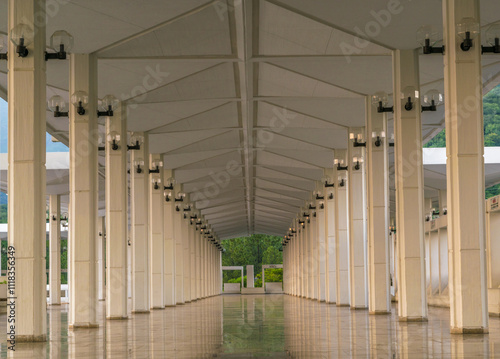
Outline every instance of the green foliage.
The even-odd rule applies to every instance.
[[[262,264],[283,264],[282,254],[279,250],[281,247],[281,237],[255,234],[249,237],[243,237],[225,240],[223,241],[223,245],[226,251],[222,256],[222,266],[239,266],[254,265],[254,273],[258,276],[262,269]],[[223,271],[223,279],[224,283],[228,283],[232,279],[241,278],[241,271]]]
[[[282,282],[283,280],[283,270],[282,268],[278,268],[274,269],[270,268],[269,269],[265,269],[265,279],[266,283],[269,282]]]
[[[483,97],[483,107],[484,129],[484,143],[485,147],[500,146],[500,87],[499,85]],[[445,131],[444,129],[428,142],[424,147],[429,148],[446,147],[446,138]],[[496,185],[486,189],[485,194],[486,199],[500,194],[500,185]]]
[[[7,223],[7,204],[1,204],[0,207],[0,223]]]

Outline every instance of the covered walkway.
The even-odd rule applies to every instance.
[[[499,150],[484,150],[483,95],[500,83],[500,6],[498,0],[379,0],[361,1],[299,0],[0,0],[0,94],[8,103],[8,168],[0,187],[8,192],[9,291],[5,290],[15,324],[7,324],[8,343],[41,358],[57,349],[76,357],[82,351],[97,350],[83,356],[107,356],[114,351],[168,357],[175,348],[198,351],[185,356],[244,353],[241,335],[250,341],[249,351],[306,358],[331,349],[339,355],[362,356],[374,351],[403,357],[422,353],[452,356],[495,353],[498,322],[500,311],[500,267],[495,262],[500,252],[498,196],[484,203],[485,187],[500,182]],[[224,239],[265,233],[282,237],[285,297],[221,298],[221,273]],[[68,224],[68,267],[69,305],[61,305],[61,223]],[[46,131],[69,148],[69,159],[50,167],[46,153]],[[424,158],[423,145],[444,128],[447,148]],[[46,293],[46,234],[49,228],[49,302]],[[429,305],[449,306],[437,310]]]

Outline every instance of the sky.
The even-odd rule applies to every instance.
[[[8,143],[7,144],[8,134],[8,115],[7,102],[0,98],[0,153],[7,153]],[[67,152],[69,151],[68,147],[61,143],[51,141],[51,137],[47,132],[46,137],[46,152]],[[69,120],[66,118],[61,118],[61,121]]]

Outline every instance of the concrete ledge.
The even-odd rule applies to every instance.
[[[60,303],[49,303],[49,306],[59,306],[62,304]]]
[[[388,315],[392,314],[391,311],[369,311],[369,314],[372,315]]]
[[[106,319],[109,320],[127,320],[129,319],[128,316],[123,317],[121,316],[110,316],[108,317],[107,315]]]
[[[241,293],[242,295],[257,294],[265,294],[264,288],[260,287],[256,287],[252,288],[242,288]]]
[[[20,343],[25,342],[23,343],[36,342],[45,342],[47,341],[47,337],[46,334],[41,334],[43,335],[34,336],[36,335],[16,335],[16,342]],[[11,339],[7,337],[8,338],[7,340]]]
[[[486,328],[481,327],[479,328],[451,328],[450,331],[451,334],[488,334],[489,332],[490,331]]]
[[[69,325],[69,329],[86,329],[95,328],[99,328],[99,324],[95,323],[75,323]]]
[[[402,322],[428,322],[428,318],[424,317],[399,317],[399,321]]]

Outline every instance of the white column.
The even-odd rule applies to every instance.
[[[205,235],[203,235],[202,238],[203,248],[203,252],[202,256],[203,256],[204,269],[202,275],[203,299],[208,297],[208,286],[209,280],[207,275],[209,266],[208,265],[208,252],[207,254],[208,245],[207,240]]]
[[[105,275],[106,277],[105,268],[105,248],[106,244],[105,237],[105,217],[98,217],[96,226],[97,230],[97,246],[96,250],[97,254],[96,256],[97,272],[97,293],[99,301],[104,301],[106,296],[106,290]]]
[[[106,261],[107,265],[106,278],[106,319],[127,319],[127,303],[128,293],[127,286],[128,282],[127,273],[127,247],[128,238],[127,234],[128,224],[128,197],[127,174],[127,142],[126,119],[126,107],[121,103],[114,112],[114,115],[106,118],[106,177],[105,181],[106,223],[107,234],[106,247]],[[110,137],[114,135],[120,136],[118,149],[113,151]]]
[[[321,303],[327,300],[327,274],[328,270],[327,265],[328,265],[327,258],[328,252],[326,235],[325,231],[326,227],[325,222],[325,201],[329,201],[329,196],[333,194],[334,187],[325,187],[325,183],[321,183],[324,188],[324,199],[314,201],[315,211],[316,216],[313,216],[315,224],[315,229],[318,245],[317,251],[318,255],[317,266],[318,264],[317,274],[318,299]]]
[[[149,245],[149,202],[150,182],[148,170],[149,170],[149,139],[147,134],[141,133],[134,133],[134,136],[143,136],[143,143],[138,150],[134,150],[130,152],[131,173],[130,180],[130,193],[131,220],[132,262],[132,312],[137,313],[150,311]]]
[[[368,201],[368,256],[369,284],[369,310],[371,314],[390,313],[390,277],[389,216],[389,171],[388,156],[387,125],[386,116],[382,113],[378,113],[377,108],[371,104],[370,98],[366,98],[367,119],[367,153]]]
[[[184,280],[183,284],[184,288],[184,300],[187,304],[192,301],[191,288],[191,260],[192,262],[191,253],[191,236],[190,234],[192,230],[191,227],[195,227],[195,223],[191,224],[189,218],[187,219],[182,219],[183,255],[184,268],[183,272],[184,274]],[[182,202],[177,202],[181,212],[181,217],[183,217],[182,208]]]
[[[15,323],[16,341],[38,342],[46,340],[46,272],[45,268],[46,238],[45,158],[46,104],[46,80],[44,54],[45,48],[45,25],[43,19],[41,24],[38,14],[45,12],[45,1],[23,0],[10,0],[8,4],[8,29],[22,23],[31,23],[33,43],[28,45],[29,56],[25,58],[17,57],[16,47],[10,40],[8,48],[8,92],[9,96],[8,117],[8,214],[8,245],[13,247],[8,250],[8,255],[15,258],[15,267],[14,271],[16,280],[14,293],[8,293],[8,297],[18,297],[7,301],[15,303]],[[7,332],[9,332],[11,323],[7,322]]]
[[[175,214],[174,201],[167,201],[164,199],[164,275],[164,288],[165,306],[175,306],[176,302],[175,291],[175,242],[174,233],[175,231],[174,226]],[[172,177],[172,170],[164,169],[164,179],[166,180]]]
[[[349,183],[347,180],[347,171],[343,170],[337,170],[338,176],[340,176],[341,180],[337,177],[336,187],[337,189],[337,198],[334,202],[336,206],[334,211],[335,213],[336,240],[337,286],[337,297],[336,302],[337,306],[349,306],[350,302],[349,258],[349,204],[347,195]],[[343,161],[342,166],[347,166],[347,150],[335,150],[335,158]]]
[[[195,230],[194,241],[195,253],[195,257],[196,265],[195,263],[196,271],[195,279],[196,295],[196,299],[200,299],[204,297],[203,292],[201,276],[204,271],[203,268],[205,264],[202,254],[203,249],[202,246],[202,240],[203,236],[199,230]]]
[[[298,290],[299,288],[298,295],[301,297],[305,297],[305,260],[306,249],[304,232],[302,227],[296,219],[296,224],[298,240],[299,272],[299,283]]]
[[[366,205],[365,147],[354,147],[354,141],[350,139],[348,147],[348,159],[349,167],[348,172],[349,224],[350,280],[351,302],[351,308],[368,308],[368,302],[367,258],[367,228]],[[355,136],[361,134],[360,142],[363,142],[365,138],[365,128],[352,129],[352,127],[349,132]],[[360,162],[354,162],[353,158],[357,158]]]
[[[488,313],[486,277],[485,242],[484,165],[483,113],[482,96],[481,48],[480,33],[474,41],[470,51],[461,51],[460,46],[461,41],[456,32],[456,25],[468,16],[480,24],[480,0],[469,1],[445,0],[443,6],[444,41],[445,49],[444,63],[447,163],[449,263],[449,277],[451,325],[451,333],[488,333]]]
[[[60,195],[49,195],[49,223],[50,221],[49,232],[50,261],[49,265],[50,305],[61,305],[61,250],[60,242],[61,244],[60,227]]]
[[[176,184],[173,191],[171,200],[174,201],[173,205],[174,215],[174,228],[175,250],[175,288],[176,304],[183,304],[185,300],[184,293],[184,243],[185,239],[183,235],[183,229],[184,225],[183,213],[179,210],[178,212],[175,202],[175,194],[182,191],[181,184]],[[188,216],[191,214],[187,213],[185,214]]]
[[[326,177],[330,178],[335,187],[329,187],[325,192],[325,200],[317,202],[318,214],[318,221],[321,221],[318,227],[324,237],[325,242],[326,270],[325,276],[326,286],[325,301],[328,303],[336,303],[337,299],[337,278],[336,237],[335,212],[336,202],[336,194],[338,184],[336,178],[336,170],[326,169],[325,172]]]
[[[97,57],[89,54],[70,54],[70,93],[73,94],[78,91],[85,91],[89,97],[89,104],[84,115],[79,115],[74,106],[69,106],[70,126],[69,132],[70,172],[69,242],[68,240],[69,256],[69,323],[70,328],[87,327],[97,327],[96,316],[97,293],[95,284],[97,279],[96,266],[96,227],[98,203],[98,183],[97,160],[98,149],[97,108]]]
[[[310,236],[310,226],[307,222],[306,218],[303,217],[303,213],[307,211],[304,206],[299,215],[300,220],[305,222],[301,229],[302,241],[304,246],[303,269],[303,296],[306,298],[311,299],[313,294],[312,283],[312,276],[313,272],[312,263],[312,242]]]
[[[399,266],[398,270],[399,284],[399,297],[398,304],[400,321],[418,321],[427,320],[427,307],[425,287],[424,228],[423,211],[423,175],[421,121],[420,114],[420,103],[417,99],[413,110],[406,111],[402,100],[394,100],[395,138],[395,164],[396,184],[398,247]],[[404,89],[411,86],[419,90],[418,50],[396,50],[393,54],[394,88],[395,98],[399,99]]]
[[[196,292],[196,279],[197,275],[196,266],[199,265],[196,255],[196,241],[198,229],[194,226],[189,226],[190,230],[189,231],[189,254],[191,261],[191,274],[190,278],[191,288],[191,301],[194,301],[198,299],[198,294],[200,294]]]
[[[150,309],[164,309],[165,304],[164,299],[164,238],[163,231],[164,227],[163,223],[164,219],[163,209],[164,205],[163,173],[162,166],[161,154],[150,154],[149,159],[149,168],[155,172],[158,168],[159,173],[150,173],[149,210],[149,229],[150,273]],[[156,189],[153,181],[156,181]]]
[[[312,246],[311,247],[311,255],[312,253],[311,264],[312,272],[310,278],[312,285],[312,299],[316,300],[320,300],[320,265],[324,265],[324,260],[322,264],[320,261],[320,254],[319,239],[317,233],[317,217],[313,214],[315,214],[315,210],[311,210],[307,209],[309,215],[309,235]],[[324,196],[324,190],[323,193]]]

